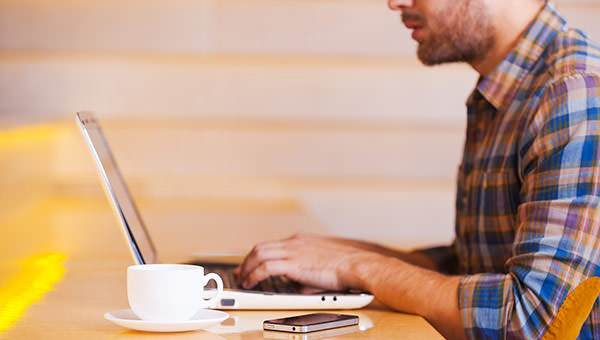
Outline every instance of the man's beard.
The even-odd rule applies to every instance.
[[[430,23],[429,29],[430,33],[426,38],[419,42],[417,54],[421,62],[426,65],[434,65],[453,62],[471,62],[483,59],[494,44],[494,28],[487,14],[487,9],[480,0],[462,0],[450,5],[444,10],[440,10],[433,14],[427,20],[421,16],[422,22]]]

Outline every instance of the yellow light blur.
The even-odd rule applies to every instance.
[[[15,277],[10,280],[6,286],[0,288],[0,334],[4,331],[12,326],[23,314],[28,307],[40,299],[60,281],[66,271],[63,264],[66,259],[66,255],[59,253],[51,253],[49,254],[42,254],[27,258],[21,261],[22,269]]]
[[[25,143],[38,142],[43,142],[49,140],[56,135],[57,131],[60,127],[56,125],[47,124],[49,125],[40,125],[29,127],[15,128],[4,130],[0,130],[0,149]]]

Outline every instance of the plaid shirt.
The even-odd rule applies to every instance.
[[[458,176],[456,208],[456,238],[453,246],[429,252],[445,257],[444,263],[454,265],[458,273],[463,275],[458,291],[459,307],[467,337],[472,339],[541,338],[568,294],[580,283],[590,276],[600,276],[600,49],[581,31],[567,29],[565,21],[550,3],[546,5],[514,48],[491,74],[481,79],[467,102],[468,124],[463,159]],[[581,332],[579,339],[600,339],[600,301],[597,301]]]

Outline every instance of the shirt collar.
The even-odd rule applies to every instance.
[[[486,77],[482,79],[478,82],[477,89],[487,101],[500,111],[506,110],[511,103],[520,85],[531,70],[549,44],[553,41],[557,34],[565,29],[566,23],[565,19],[561,16],[550,2],[547,2],[536,18],[530,25],[520,39],[517,44],[498,66]]]

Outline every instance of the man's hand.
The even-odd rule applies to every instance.
[[[313,287],[326,290],[367,289],[361,283],[353,268],[354,263],[374,254],[358,247],[356,241],[325,237],[307,234],[298,234],[284,240],[262,243],[255,246],[235,272],[239,282],[244,288],[251,288],[264,279],[270,276],[283,275],[308,287]]]
[[[330,238],[314,235],[299,234],[285,240],[262,243],[254,247],[245,260],[236,270],[235,274],[244,288],[251,288],[267,277],[281,275],[305,285],[308,291],[317,289],[330,290],[356,289],[371,292],[380,301],[396,310],[423,316],[448,339],[465,339],[465,333],[459,316],[457,290],[461,278],[457,276],[452,277],[427,269],[432,263],[419,254],[399,252],[371,244],[358,241]]]

